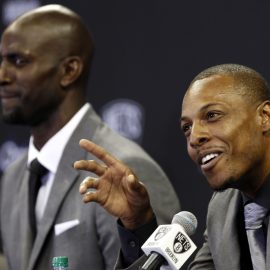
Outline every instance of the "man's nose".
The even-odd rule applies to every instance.
[[[3,86],[8,84],[11,82],[10,75],[9,77],[8,73],[6,69],[3,65],[3,63],[1,63],[0,66],[0,86]]]
[[[192,148],[196,148],[200,146],[209,141],[210,135],[207,126],[202,123],[198,122],[200,123],[193,123],[191,130],[189,143]]]

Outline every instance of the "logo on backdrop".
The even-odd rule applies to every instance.
[[[40,1],[36,0],[7,0],[3,3],[2,8],[2,17],[3,23],[4,25],[8,25],[10,23],[20,15],[32,9],[36,8],[40,6]]]
[[[18,158],[22,153],[26,151],[27,147],[21,147],[17,145],[14,141],[5,141],[0,147],[0,170],[3,171],[4,171],[7,166]]]
[[[133,100],[127,99],[117,99],[111,101],[103,106],[101,110],[101,115],[105,123],[114,130],[120,134],[137,142],[140,143],[142,140],[144,124],[144,117],[145,119],[143,107],[138,103]]]

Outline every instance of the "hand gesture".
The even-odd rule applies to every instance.
[[[103,148],[88,140],[82,139],[79,143],[81,147],[95,156],[104,163],[102,163],[92,160],[82,160],[74,162],[74,169],[85,170],[94,173],[99,177],[96,178],[88,177],[81,183],[79,192],[83,195],[83,200],[85,203],[92,202],[97,202],[111,214],[119,218],[127,229],[134,229],[150,220],[153,215],[153,211],[150,205],[149,197],[146,188],[138,179],[131,169],[119,160],[109,153]],[[90,191],[89,189],[95,189]]]

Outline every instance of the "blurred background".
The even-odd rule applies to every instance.
[[[203,241],[202,234],[205,228],[205,218],[208,202],[212,193],[205,179],[187,156],[185,139],[180,130],[179,121],[181,101],[190,81],[197,73],[210,66],[223,63],[237,63],[249,66],[260,72],[270,81],[270,65],[268,58],[270,43],[269,27],[270,23],[270,2],[265,0],[219,0],[189,1],[177,0],[87,0],[44,1],[32,0],[1,0],[0,31],[2,32],[5,26],[23,12],[41,5],[52,3],[62,4],[76,11],[85,21],[94,37],[96,48],[89,84],[88,97],[95,109],[112,128],[139,143],[160,163],[169,177],[179,196],[183,210],[191,211],[197,216],[199,223],[197,232],[193,239],[199,247]],[[28,146],[29,130],[24,127],[6,125],[0,122],[0,172]]]

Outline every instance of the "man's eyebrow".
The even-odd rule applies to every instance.
[[[213,103],[209,103],[205,105],[200,108],[199,112],[202,112],[209,108],[209,107],[217,105],[221,105],[221,103],[217,102],[211,102]],[[180,118],[180,122],[183,121],[188,121],[189,119],[189,117],[185,116],[181,116]]]
[[[21,48],[10,48],[6,50],[4,50],[6,51],[1,54],[5,56],[10,55],[24,55],[26,56],[30,54],[31,53],[27,50],[25,50]]]
[[[20,53],[16,52],[8,52],[6,53],[0,54],[2,58],[7,58],[11,56],[18,55],[20,55]]]
[[[179,122],[186,121],[188,120],[188,117],[182,116],[181,116],[179,120]]]

